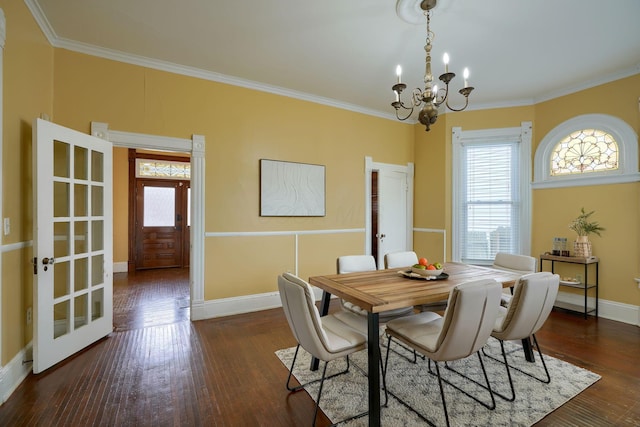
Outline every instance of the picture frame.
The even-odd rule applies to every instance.
[[[326,182],[324,165],[319,165],[275,160],[260,159],[260,216],[287,217],[321,217],[326,215],[325,201],[326,197],[325,190]]]

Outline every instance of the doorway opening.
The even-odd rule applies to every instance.
[[[191,193],[189,156],[173,156],[129,149],[129,271],[158,268],[189,267],[190,258],[190,229],[191,225],[190,210]]]

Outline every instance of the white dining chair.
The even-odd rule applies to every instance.
[[[397,252],[393,252],[385,254],[384,259],[385,268],[392,268],[409,267],[413,265],[418,263],[418,258],[416,253],[412,251],[401,251]]]
[[[337,258],[337,274],[346,274],[354,272],[360,272],[373,271],[377,270],[375,259],[372,255],[346,255]],[[414,309],[410,306],[386,311],[379,313],[379,323],[384,324],[389,321],[397,318],[409,315],[414,314]],[[367,318],[368,312],[360,307],[347,301],[340,299],[340,303],[343,310],[352,312]],[[412,350],[413,358],[406,358],[411,362],[416,363],[418,355]],[[365,322],[364,329],[360,332],[367,334],[368,328]],[[351,326],[357,327],[356,324]]]
[[[409,267],[418,263],[418,258],[416,253],[412,251],[403,251],[399,252],[394,252],[386,254],[384,259],[385,263],[385,268],[392,268]],[[442,311],[446,309],[447,304],[447,300],[443,300],[417,306],[414,308],[419,311]]]
[[[289,391],[294,392],[301,390],[306,386],[319,380],[293,387],[290,384],[292,375],[300,346],[314,357],[325,362],[316,401],[313,424],[315,426],[320,401],[326,374],[328,362],[344,357],[346,358],[346,369],[327,378],[347,373],[349,369],[349,355],[366,348],[367,337],[347,324],[362,321],[361,316],[341,311],[336,315],[331,314],[320,317],[311,286],[305,281],[290,273],[284,273],[278,277],[278,287],[283,309],[290,328],[298,344],[297,345],[287,380],[286,386]],[[350,417],[345,421],[358,418],[367,414],[367,412]]]
[[[433,312],[425,312],[387,322],[386,330],[389,340],[393,338],[400,341],[424,355],[435,363],[442,402],[447,426],[450,425],[443,386],[443,382],[453,386],[450,382],[442,378],[438,362],[446,362],[465,358],[475,353],[477,354],[491,400],[490,404],[483,401],[467,392],[465,394],[489,409],[495,409],[495,401],[479,349],[485,345],[492,331],[498,315],[500,305],[501,285],[493,279],[484,279],[457,285],[451,290],[446,311],[443,316]],[[385,361],[385,373],[388,372],[389,352],[388,350]]]
[[[559,282],[559,275],[548,272],[540,272],[522,276],[516,283],[513,295],[507,307],[500,307],[499,316],[492,331],[491,336],[499,340],[502,354],[502,361],[505,365],[511,392],[510,398],[499,393],[493,392],[508,401],[513,401],[515,397],[515,392],[508,361],[504,346],[504,341],[519,340],[532,337],[538,352],[545,374],[545,378],[540,378],[515,367],[510,367],[544,383],[549,383],[551,378],[535,334],[543,325],[547,319],[553,307],[558,292]],[[495,360],[499,360],[489,356]]]
[[[495,257],[493,262],[492,267],[498,269],[513,272],[524,274],[532,273],[536,271],[537,259],[533,257],[525,255],[505,253],[506,252],[498,252]]]
[[[345,274],[355,272],[360,272],[373,271],[377,270],[375,259],[372,255],[345,255],[337,258],[337,274]],[[389,320],[406,315],[413,314],[413,307],[406,307],[383,312],[379,314],[380,323],[385,323]],[[353,312],[362,316],[367,316],[367,311],[356,305],[342,299],[340,299],[340,305],[344,310]]]
[[[495,257],[491,268],[517,273],[523,275],[533,273],[536,271],[537,259],[527,255],[514,254],[503,252],[498,252]],[[507,305],[513,293],[513,286],[508,290],[510,291],[503,292],[502,300],[502,304]]]

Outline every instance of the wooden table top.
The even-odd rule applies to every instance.
[[[521,274],[490,268],[458,263],[445,263],[443,269],[450,277],[446,279],[435,280],[413,279],[402,276],[398,271],[405,271],[410,268],[401,268],[310,277],[309,283],[331,294],[357,305],[370,312],[378,313],[398,308],[407,307],[440,301],[448,298],[450,291],[455,285],[466,282],[483,279],[495,279],[505,287],[513,286]]]

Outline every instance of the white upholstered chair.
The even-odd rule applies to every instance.
[[[385,254],[384,259],[385,268],[390,268],[409,267],[413,265],[418,263],[418,258],[416,253],[412,251],[402,251],[398,252],[393,252]]]
[[[392,268],[409,267],[418,263],[418,258],[416,253],[412,251],[403,251],[399,252],[394,252],[386,254],[384,259],[385,263],[385,268]],[[447,305],[447,301],[445,300],[417,306],[415,308],[420,311],[443,311]]]
[[[537,260],[533,257],[525,255],[505,253],[506,252],[498,252],[495,257],[491,268],[493,268],[520,274],[523,275],[533,273],[536,271]],[[507,305],[514,288],[510,288],[511,294],[505,293],[502,298],[503,304]]]
[[[499,312],[500,305],[501,285],[492,279],[462,283],[454,287],[450,293],[447,308],[443,316],[433,312],[425,312],[387,322],[386,330],[389,340],[393,338],[407,345],[435,362],[436,369],[446,422],[449,427],[449,420],[442,382],[448,382],[441,377],[439,363],[461,359],[477,353],[491,399],[491,404],[481,401],[479,398],[466,394],[489,409],[495,409],[495,401],[479,350],[485,345],[492,331]],[[387,352],[384,371],[388,373],[389,352]]]
[[[347,365],[345,370],[336,375],[348,372],[349,368],[349,355],[357,351],[365,349],[367,340],[366,336],[349,326],[348,323],[362,321],[361,316],[351,313],[342,311],[321,317],[315,304],[315,299],[311,286],[303,280],[289,273],[278,276],[278,289],[287,321],[295,338],[298,343],[288,376],[286,385],[288,390],[293,392],[301,390],[309,383],[295,387],[289,385],[300,346],[316,358],[325,362],[315,407],[313,425],[315,426],[319,404],[326,374],[328,362],[339,358],[346,357]],[[348,418],[353,419],[367,414],[365,413]]]
[[[343,274],[357,272],[373,271],[377,270],[374,257],[370,255],[346,255],[337,258],[337,274]],[[380,323],[385,323],[389,320],[406,315],[413,314],[413,307],[406,307],[383,312],[379,314]],[[340,303],[343,310],[350,311],[366,317],[367,311],[358,306],[346,301],[340,299]]]
[[[532,273],[536,271],[537,258],[525,255],[513,254],[500,252],[496,254],[492,267],[498,269],[524,274]]]
[[[540,272],[522,276],[516,283],[513,295],[507,307],[499,307],[500,312],[491,335],[500,341],[502,355],[511,389],[511,396],[507,397],[497,393],[501,397],[512,402],[515,398],[515,391],[504,347],[504,341],[519,340],[532,337],[539,354],[542,365],[546,374],[545,378],[539,378],[530,374],[526,374],[544,383],[549,383],[551,379],[538,343],[535,334],[543,325],[547,319],[553,307],[558,292],[559,282],[559,275],[548,272]]]

